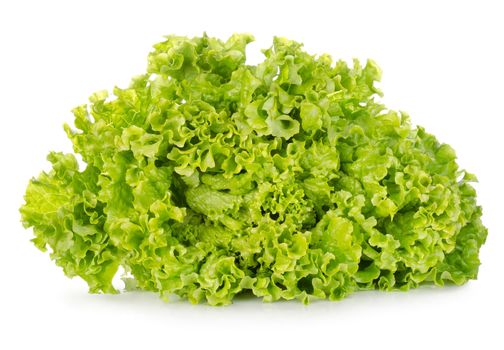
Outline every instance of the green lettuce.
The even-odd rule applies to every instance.
[[[338,300],[359,289],[406,290],[429,282],[440,286],[447,282],[459,285],[478,276],[479,250],[487,235],[471,182],[477,181],[475,176],[458,168],[454,150],[419,127],[412,127],[408,115],[387,109],[377,100],[382,94],[375,84],[382,73],[374,61],[333,62],[329,55],[314,56],[304,52],[300,43],[275,37],[271,48],[263,51],[265,60],[257,65],[246,65],[245,46],[254,39],[249,35],[234,35],[225,42],[205,35],[194,39],[172,35],[156,45],[148,57],[147,73],[133,78],[128,88],[114,88],[112,97],[104,90],[91,95],[89,103],[74,108],[74,126],[65,125],[66,132],[85,165],[82,170],[73,154],[49,153],[52,169],[29,182],[21,212],[24,227],[33,227],[33,242],[42,252],[49,248],[52,260],[70,277],[79,276],[89,284],[90,292],[117,293],[112,282],[120,267],[125,271],[127,287],[157,292],[165,299],[174,293],[194,303],[205,301],[212,305],[229,304],[237,293],[250,292],[266,301],[295,298],[304,302],[316,299]]]

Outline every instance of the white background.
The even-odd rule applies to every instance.
[[[183,1],[45,1],[1,1],[0,6],[0,153],[1,157],[0,334],[0,348],[6,349],[205,348],[313,348],[425,349],[454,348],[503,349],[503,271],[504,245],[503,204],[504,99],[503,10],[498,1],[411,2],[351,1]],[[30,243],[31,231],[22,229],[18,213],[27,180],[49,166],[44,158],[49,150],[71,151],[61,125],[73,121],[69,109],[85,102],[92,91],[127,85],[130,76],[144,72],[149,48],[166,34],[199,35],[203,32],[225,39],[234,32],[251,32],[258,39],[249,49],[251,62],[257,62],[259,49],[268,47],[274,34],[303,42],[310,53],[330,53],[336,58],[374,58],[383,69],[384,102],[391,108],[410,112],[413,123],[422,125],[457,150],[460,165],[479,176],[478,192],[489,234],[487,242],[482,249],[479,279],[461,287],[423,289],[402,293],[361,292],[339,302],[318,302],[306,307],[296,302],[265,304],[257,300],[239,300],[229,307],[215,308],[183,302],[164,303],[155,294],[89,295],[83,281],[67,279],[59,269]]]

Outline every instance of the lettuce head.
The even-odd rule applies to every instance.
[[[116,293],[112,280],[121,267],[127,287],[157,292],[164,298],[175,294],[194,303],[205,301],[212,305],[229,304],[238,293],[248,292],[267,301],[295,298],[304,302],[316,299],[338,300],[359,289],[404,290],[426,283],[441,285],[447,282],[459,285],[477,277],[480,247],[487,236],[472,183],[476,176],[459,169],[453,149],[419,127],[413,127],[407,114],[389,110],[377,100],[382,94],[376,85],[382,72],[373,61],[334,62],[328,54],[314,56],[304,51],[300,43],[276,37],[271,48],[263,50],[264,60],[255,66],[246,64],[245,46],[254,39],[249,35],[232,35],[227,41],[205,36],[192,38],[170,36],[153,47],[145,74],[133,78],[129,87],[97,92],[86,103],[75,108],[73,126],[65,125],[65,130],[84,166],[80,166],[74,155],[52,152],[48,157],[53,169],[29,181],[21,214],[24,227],[33,227],[33,242],[42,252],[49,248],[52,260],[70,277],[79,276],[88,283],[90,292]]]

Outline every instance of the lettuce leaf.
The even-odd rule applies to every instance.
[[[253,40],[252,36],[235,34],[226,41],[205,36],[193,38],[169,36],[149,54],[146,74],[135,77],[127,88],[114,88],[112,97],[104,90],[91,95],[89,103],[74,108],[74,126],[65,125],[65,131],[86,165],[81,170],[73,154],[49,153],[52,170],[30,180],[21,211],[23,226],[33,228],[33,242],[42,252],[50,248],[52,258],[68,277],[78,276],[87,281],[91,292],[116,293],[112,281],[120,266],[130,275],[126,285],[159,293],[165,299],[174,293],[195,303],[205,301],[212,305],[230,304],[236,294],[249,291],[266,301],[295,298],[306,303],[315,298],[336,300],[361,289],[404,290],[426,283],[461,283],[477,278],[480,248],[487,236],[472,183],[476,178],[458,167],[454,150],[419,127],[411,127],[409,115],[389,110],[377,100],[383,93],[375,86],[382,73],[374,61],[333,62],[329,55],[312,56],[304,51],[300,43],[275,37],[271,48],[263,51],[265,60],[257,65],[246,65],[246,45]]]

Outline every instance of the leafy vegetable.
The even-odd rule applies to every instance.
[[[129,275],[127,286],[158,292],[165,298],[174,293],[196,303],[204,300],[213,305],[229,304],[237,293],[248,290],[267,301],[296,298],[305,302],[315,298],[341,299],[353,291],[368,289],[409,289],[427,281],[442,286],[446,281],[461,284],[477,277],[479,249],[487,235],[471,183],[477,178],[457,167],[454,150],[419,127],[411,127],[408,115],[388,110],[375,99],[382,94],[374,83],[380,80],[381,71],[371,59],[363,66],[355,59],[351,67],[341,60],[333,63],[329,55],[312,56],[302,50],[301,44],[276,37],[272,47],[263,51],[266,59],[256,66],[245,65],[245,47],[253,38],[248,35],[234,35],[226,42],[206,36],[190,39],[173,35],[155,45],[148,57],[147,74],[135,77],[127,89],[115,88],[111,98],[105,90],[91,95],[90,104],[74,108],[75,128],[65,125],[65,130],[86,165],[82,172],[73,154],[49,153],[52,170],[30,181],[21,212],[24,225],[33,228],[35,246],[44,251],[49,245],[52,259],[70,276],[81,276],[93,292],[115,293],[112,280],[121,265]]]

